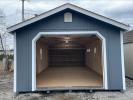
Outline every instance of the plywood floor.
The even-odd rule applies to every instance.
[[[102,77],[93,71],[87,68],[88,67],[78,66],[79,67],[75,66],[68,66],[64,67],[65,66],[61,67],[49,67],[42,72],[38,75],[37,76],[37,87],[39,88],[44,87],[42,88],[53,87],[73,87],[71,86],[76,87],[78,87],[83,86],[81,87],[88,86],[86,87],[102,86]]]

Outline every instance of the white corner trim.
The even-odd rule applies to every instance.
[[[16,33],[14,33],[14,85],[13,90],[16,94],[17,90],[17,57],[16,44]]]
[[[34,38],[32,41],[32,91],[35,91],[36,82],[35,79],[36,81],[35,72],[35,65],[36,65],[34,60],[35,54],[36,54],[34,49],[33,48],[35,48],[34,45],[34,40],[35,42]]]
[[[120,37],[121,51],[121,57],[122,71],[122,76],[123,86],[123,90],[126,90],[126,86],[125,77],[125,70],[124,57],[124,53],[123,40],[123,33],[124,32],[120,31]]]
[[[97,19],[110,24],[126,30],[129,30],[129,26],[119,22],[103,16],[92,12],[79,7],[71,4],[66,3],[68,4],[65,4],[49,11],[37,16],[38,17],[35,17],[25,21],[12,26],[7,29],[9,33],[10,32],[15,31],[15,30],[23,27],[30,24],[40,20],[56,13],[68,8],[79,12],[86,15]]]
[[[102,41],[102,53],[103,59],[102,57],[103,71],[103,87],[104,89],[108,89],[108,85],[107,72],[107,64],[106,49],[106,39],[97,31],[73,31],[69,32],[40,32],[33,38],[32,43],[32,91],[36,91],[36,42],[42,35],[45,36],[56,36],[60,35],[58,36],[65,35],[80,35],[78,36],[83,35],[94,34],[98,36]]]

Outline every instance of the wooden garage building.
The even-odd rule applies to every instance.
[[[87,90],[91,89],[110,90],[125,90],[125,81],[123,49],[123,32],[128,29],[129,26],[111,19],[92,12],[74,5],[70,4],[65,4],[39,15],[33,18],[26,20],[25,21],[12,26],[8,28],[9,32],[14,35],[15,50],[14,63],[14,92],[40,91],[55,90]]]

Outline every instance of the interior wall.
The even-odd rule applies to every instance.
[[[36,58],[37,62],[36,60],[37,64],[36,62],[37,66],[37,74],[41,73],[42,71],[48,67],[48,48],[44,40],[41,39],[37,41],[36,49],[37,47],[36,51],[37,55],[37,60]],[[42,50],[41,51],[41,49],[42,49]]]
[[[103,70],[102,65],[102,59],[101,58],[102,50],[101,45],[102,47],[100,39],[91,39],[91,41],[92,42],[88,43],[85,54],[86,55],[85,58],[86,56],[86,61],[85,62],[87,67],[88,67],[94,71],[101,75],[103,74],[103,72],[102,68]]]
[[[101,40],[95,37],[94,38],[90,38],[87,42],[86,40],[86,45],[85,60],[85,65],[96,72],[101,75],[103,74],[102,61],[101,57],[102,51],[102,47]],[[44,38],[40,38],[37,42],[37,74],[38,74],[48,67],[48,47],[45,39]],[[40,49],[42,49],[42,57],[41,59]]]

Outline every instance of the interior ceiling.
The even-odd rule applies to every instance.
[[[58,36],[52,37],[54,36],[50,37],[44,37],[44,36],[39,39],[39,40],[44,42],[45,43],[50,47],[53,48],[51,47],[55,48],[54,47],[58,48],[59,47],[63,47],[64,45],[65,48],[68,47],[70,48],[71,47],[77,48],[75,47],[80,48],[84,48],[86,45],[87,44],[91,43],[93,41],[99,40],[98,39],[96,35],[91,35],[89,36],[79,36],[81,37],[77,36]]]

